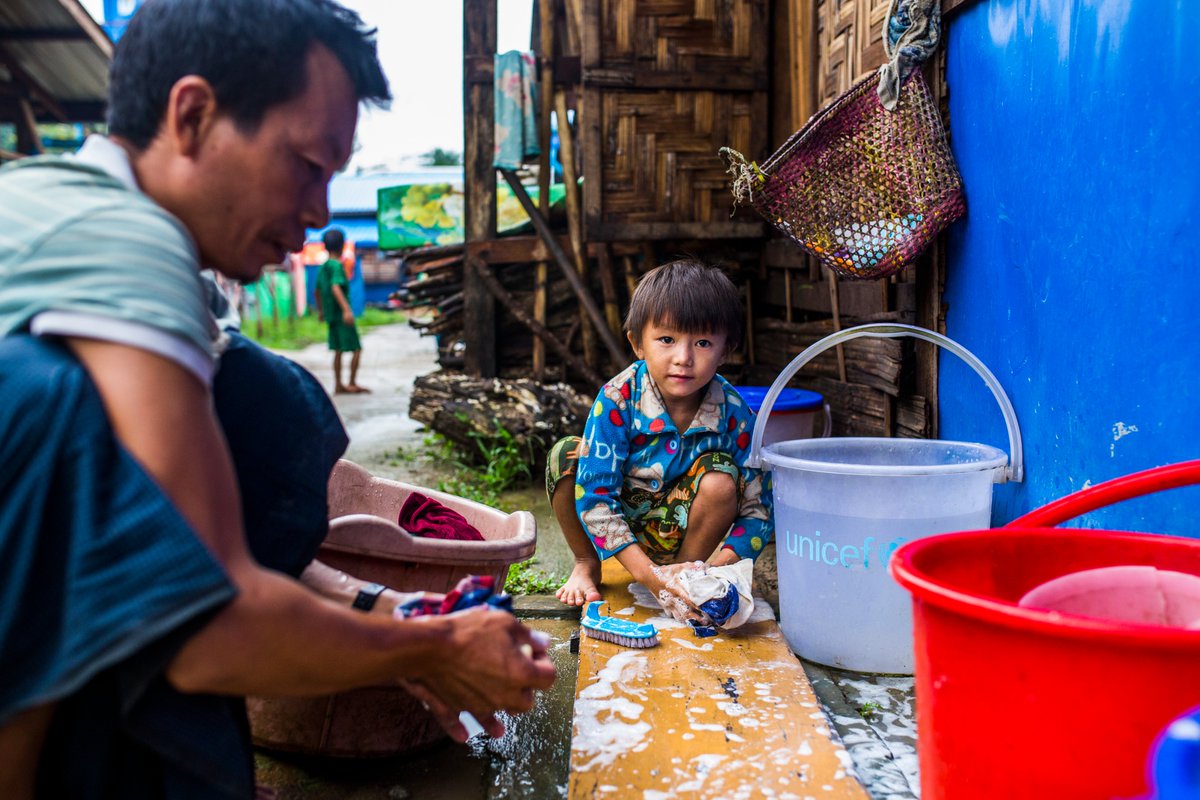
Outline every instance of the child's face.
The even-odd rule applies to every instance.
[[[643,329],[640,342],[628,337],[638,359],[644,359],[651,377],[668,403],[679,403],[702,400],[702,394],[727,356],[726,335],[718,333],[690,334],[674,328],[668,323],[659,322],[648,325]]]

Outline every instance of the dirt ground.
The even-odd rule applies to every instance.
[[[363,345],[358,382],[371,390],[371,394],[333,395],[334,402],[350,437],[350,444],[345,457],[359,464],[374,474],[422,486],[432,487],[451,473],[443,463],[423,457],[428,431],[407,416],[413,383],[416,377],[438,370],[435,342],[432,337],[422,337],[406,323],[374,328],[362,334]],[[537,521],[538,541],[535,562],[538,570],[565,577],[573,561],[538,480],[531,487],[506,493],[502,499],[507,508],[531,510]],[[323,342],[298,351],[279,351],[312,372],[332,395],[333,387],[332,354]],[[348,376],[349,357],[344,357],[343,377]]]

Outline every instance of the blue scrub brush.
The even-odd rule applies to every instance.
[[[582,630],[590,637],[632,648],[648,648],[659,644],[657,629],[651,623],[637,623],[630,620],[601,615],[598,610],[604,601],[593,601],[588,604],[581,621]]]

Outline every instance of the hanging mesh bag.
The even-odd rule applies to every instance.
[[[911,263],[941,231],[965,213],[962,184],[938,111],[919,68],[904,63],[898,47],[892,61],[891,111],[879,97],[888,95],[879,75],[868,75],[816,115],[761,166],[748,162],[741,154],[726,147],[721,150],[734,177],[733,191],[737,204],[750,204],[767,220],[828,267],[849,278],[870,279],[886,277]],[[907,77],[900,81],[897,61],[907,69]]]

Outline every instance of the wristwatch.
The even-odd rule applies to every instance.
[[[374,606],[379,596],[386,588],[385,586],[377,583],[370,583],[363,586],[359,591],[352,605],[353,608],[365,611],[370,611]]]

